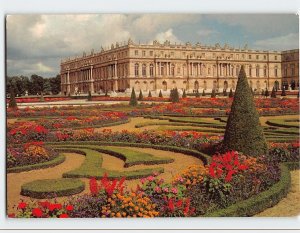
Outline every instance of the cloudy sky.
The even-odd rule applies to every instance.
[[[7,72],[8,76],[17,75],[27,75],[36,74],[46,77],[54,76],[59,73],[60,59],[70,56],[82,55],[83,50],[89,53],[93,48],[96,53],[102,47],[107,47],[116,42],[123,42],[131,38],[138,43],[150,43],[155,39],[162,42],[168,39],[172,42],[183,43],[187,42],[211,45],[218,43],[222,45],[226,43],[235,47],[243,46],[247,44],[250,49],[281,50],[299,48],[299,37],[298,16],[285,14],[246,14],[242,15],[234,14],[205,14],[90,14],[86,15],[11,15],[7,17],[6,25],[7,35]]]

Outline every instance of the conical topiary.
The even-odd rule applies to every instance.
[[[130,101],[129,104],[131,106],[136,106],[138,104],[136,96],[134,89],[133,87],[132,90]]]
[[[259,115],[256,109],[252,93],[248,83],[243,65],[240,71],[237,85],[230,113],[227,122],[223,143],[224,149],[238,151],[250,156],[258,156],[268,154],[268,149],[266,141],[264,135],[263,130],[260,124]]]
[[[211,94],[211,98],[215,98],[216,97],[216,93],[215,89],[213,89]]]
[[[177,88],[176,88],[172,90],[172,96],[171,100],[174,104],[175,103],[179,102],[179,94]]]
[[[143,95],[141,89],[139,95],[138,99],[139,101],[143,100]]]
[[[162,92],[160,89],[159,96],[161,99],[163,97]]]
[[[203,88],[202,96],[205,96],[206,94],[204,89]]]
[[[274,86],[271,93],[271,98],[276,98],[276,92]]]
[[[16,102],[14,88],[12,87],[10,87],[10,97],[9,104],[9,108],[17,108],[17,104]]]
[[[265,96],[265,93],[263,89],[262,88],[261,96]]]
[[[184,88],[184,90],[182,96],[182,98],[187,98],[186,92]]]
[[[200,96],[198,89],[196,91],[195,97],[197,98],[201,97]]]
[[[229,98],[233,98],[234,94],[233,96],[233,92],[231,88],[230,90],[229,94]]]
[[[150,89],[149,92],[148,97],[152,97],[152,96]]]
[[[281,96],[286,96],[285,87],[283,85]]]
[[[269,96],[269,92],[267,88],[266,87],[265,93],[265,97],[268,97]]]

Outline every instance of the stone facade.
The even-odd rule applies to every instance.
[[[119,44],[120,43],[112,44],[110,49],[103,49],[98,53],[91,52],[89,55],[83,54],[81,58],[67,59],[61,62],[61,83],[62,93],[66,94],[87,93],[90,91],[93,93],[118,92],[130,92],[131,88],[135,88],[136,91],[152,91],[157,93],[161,90],[168,93],[172,88],[184,89],[189,93],[193,93],[198,89],[199,92],[205,91],[210,92],[213,88],[220,92],[224,90],[235,89],[240,66],[244,64],[249,83],[253,90],[258,91],[266,88],[271,89],[275,86],[279,89],[281,88],[281,52],[251,50],[246,47],[242,48],[233,48],[226,45],[222,47],[218,44],[211,46],[205,46],[198,43],[194,45],[189,43],[183,44],[171,44],[168,40],[162,44],[155,40],[151,45],[134,43],[130,38],[127,43]]]
[[[292,50],[282,51],[282,67],[281,65],[282,73],[282,86],[284,86],[286,90],[292,90],[299,89],[299,49],[294,49],[296,50]]]

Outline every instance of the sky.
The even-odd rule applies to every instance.
[[[61,58],[81,56],[85,50],[88,55],[92,49],[96,52],[100,51],[101,47],[108,48],[113,43],[126,41],[130,38],[135,42],[148,44],[155,40],[162,42],[169,40],[173,43],[181,43],[190,42],[194,44],[198,42],[202,44],[211,45],[218,43],[222,46],[226,43],[230,46],[238,48],[246,45],[251,49],[274,50],[280,51],[299,48],[299,20],[297,15],[289,14],[86,14],[68,15],[64,14],[58,15],[9,15],[6,19],[7,76],[22,75],[29,76],[36,74],[45,77],[53,77],[59,74]]]

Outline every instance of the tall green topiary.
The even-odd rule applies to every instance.
[[[217,90],[213,89],[211,94],[211,98],[215,98],[216,96],[216,91]]]
[[[205,96],[206,94],[204,89],[203,88],[202,96]]]
[[[148,97],[152,97],[152,96],[150,89],[149,92]]]
[[[136,106],[138,104],[136,96],[134,89],[133,87],[132,90],[130,101],[129,104],[131,106]]]
[[[275,87],[273,87],[271,94],[271,98],[276,98],[276,94]]]
[[[10,97],[9,104],[9,108],[17,108],[17,104],[16,102],[14,88],[12,87],[10,87]]]
[[[229,96],[229,98],[233,98],[234,97],[232,89],[230,89]]]
[[[263,89],[262,88],[261,96],[265,96],[265,93]]]
[[[282,90],[281,96],[286,96],[285,87],[283,87]]]
[[[162,92],[160,89],[159,96],[161,99],[163,97]]]
[[[178,89],[176,88],[172,90],[172,96],[171,100],[174,104],[175,103],[179,102],[179,96]]]
[[[184,88],[184,90],[182,96],[182,98],[187,98],[186,92]]]
[[[266,87],[265,94],[266,99],[269,95],[269,92],[267,88]]]
[[[224,149],[229,150],[233,150],[238,151],[250,156],[258,156],[268,154],[268,149],[267,145],[259,119],[259,115],[256,109],[252,93],[248,83],[243,65],[240,71],[237,85],[230,113],[227,122],[223,143]]]
[[[143,100],[143,95],[141,89],[139,95],[138,99],[139,101]]]

